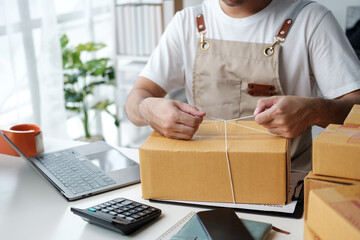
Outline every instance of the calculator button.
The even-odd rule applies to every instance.
[[[124,201],[120,203],[123,205],[125,205],[123,206],[129,205],[133,203],[133,201],[127,200]]]
[[[125,199],[123,198],[119,198],[112,200],[117,203],[119,203],[125,201]]]
[[[116,209],[118,210],[115,210],[115,212],[119,213],[123,213],[124,211],[120,209]]]
[[[107,207],[106,209],[110,210],[108,211],[113,211],[115,209],[111,207]]]
[[[127,212],[131,213],[137,213],[138,211],[132,209]]]
[[[143,209],[148,209],[149,207],[145,205],[144,205],[139,206]]]
[[[121,219],[126,217],[126,216],[122,214],[118,214],[117,217]]]
[[[99,207],[103,208],[107,207],[103,204],[98,205]]]
[[[117,209],[120,207],[116,205],[111,205],[112,208]]]
[[[102,205],[108,206],[111,206],[111,204],[107,202]]]
[[[130,222],[134,221],[135,219],[131,217],[126,217],[126,220]]]
[[[120,208],[124,211],[126,211],[131,210],[127,207]]]
[[[122,213],[127,216],[129,216],[133,214],[129,212],[124,212],[126,213]]]
[[[100,210],[102,208],[99,206],[94,206],[93,208],[97,210]]]
[[[118,215],[117,214],[116,212],[111,211],[108,213],[114,216]]]
[[[138,211],[142,211],[144,209],[137,207],[139,208],[134,208],[134,210]]]
[[[109,201],[108,203],[112,204],[116,204],[116,202],[114,201]]]
[[[101,211],[105,213],[108,213],[110,211],[106,209],[102,209]]]
[[[132,205],[136,207],[141,206],[141,204],[139,203],[133,203]]]
[[[147,215],[148,214],[146,214],[142,212],[138,213],[138,215],[142,217],[143,217]]]
[[[92,212],[96,212],[96,209],[94,208],[88,208],[88,210]]]
[[[138,219],[142,217],[136,214],[134,214],[130,216],[133,217],[131,218]]]
[[[149,214],[153,212],[149,210],[145,210],[145,211],[142,212],[148,215]]]

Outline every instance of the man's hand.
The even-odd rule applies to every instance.
[[[128,117],[135,125],[140,126],[149,125],[156,131],[165,137],[177,139],[191,139],[202,121],[205,114],[195,107],[182,102],[163,98],[167,93],[159,85],[148,79],[140,76],[134,87],[129,94],[126,103],[126,112]]]
[[[293,138],[301,134],[308,127],[312,125],[316,117],[314,113],[314,108],[313,101],[311,101],[311,98],[305,98],[293,96],[276,96],[274,97],[266,98],[258,100],[256,109],[254,110],[255,120],[259,125],[262,125],[267,128],[269,132],[279,135],[286,138]]]
[[[342,124],[354,104],[360,104],[360,90],[356,90],[335,99],[328,99],[292,96],[277,96],[258,100],[257,106],[254,112],[256,122],[261,125],[268,128],[269,132],[288,138],[293,138],[299,135],[309,127],[313,125],[317,125],[324,128],[330,123],[337,124]]]
[[[183,139],[190,140],[194,134],[197,130],[205,115],[205,114],[193,106],[187,104],[182,102],[168,99],[160,98],[148,97],[143,100],[139,105],[139,112],[144,120],[156,131],[162,135],[169,138],[179,139]]]

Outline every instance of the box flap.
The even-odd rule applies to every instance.
[[[351,179],[343,178],[328,176],[321,175],[315,174],[314,174],[311,170],[305,178],[305,180],[308,179],[316,180],[317,181],[321,181],[337,183],[342,184],[360,184],[360,180]]]
[[[344,125],[349,126],[360,126],[360,105],[354,105],[352,109],[348,115],[344,122]]]
[[[152,137],[147,139],[140,149],[145,149],[169,151],[178,151],[215,152],[225,152],[225,127],[220,123],[216,123],[213,121],[204,121],[199,128],[192,140],[182,140],[168,139],[155,132],[151,134]],[[228,123],[227,126],[228,152],[236,151],[247,152],[255,152],[278,153],[284,152],[284,148],[289,144],[287,139],[249,129]],[[267,132],[267,129],[257,124],[253,121],[237,121],[238,124],[253,128]]]
[[[342,144],[360,144],[360,127],[354,126],[346,126],[333,124],[329,124],[314,140],[314,143],[320,142],[327,143],[333,143],[337,145]]]

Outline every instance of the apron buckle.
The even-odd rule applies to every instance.
[[[273,55],[274,54],[276,45],[279,45],[282,41],[283,43],[285,39],[281,38],[275,36],[274,39],[275,41],[273,45],[271,46],[265,47],[264,51],[263,52],[265,56],[269,57]]]
[[[204,34],[205,36],[206,31],[201,31],[203,32],[200,32],[201,43],[200,45],[202,50],[205,51],[209,49],[210,45],[210,43],[204,39]]]

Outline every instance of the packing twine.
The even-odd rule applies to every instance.
[[[238,118],[232,119],[227,120],[219,118],[216,118],[209,116],[208,117],[213,120],[218,131],[220,132],[222,131],[222,127],[224,126],[225,144],[225,149],[226,157],[227,161],[228,171],[230,182],[231,191],[232,193],[233,203],[236,204],[236,203],[233,184],[231,171],[229,157],[228,153],[227,134],[227,123],[228,123],[245,128],[255,131],[256,131],[260,132],[279,137],[278,136],[280,135],[273,134],[266,131],[261,130],[254,128],[242,125],[234,122],[235,121],[246,119],[255,117],[252,114],[251,116],[247,116]],[[220,121],[221,123],[220,127],[219,125]]]

